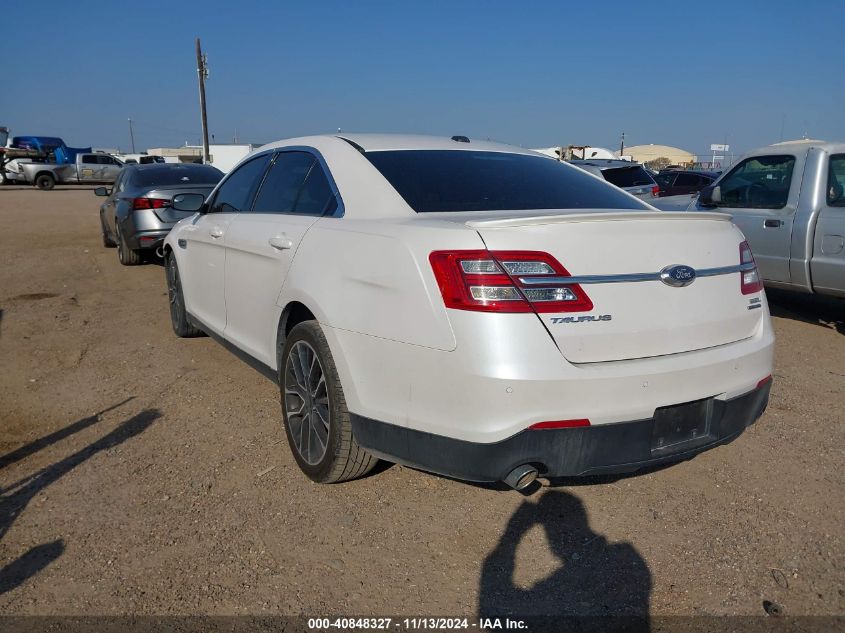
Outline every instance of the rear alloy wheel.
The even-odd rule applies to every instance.
[[[203,336],[204,332],[192,325],[187,315],[176,258],[172,253],[167,253],[166,258],[165,268],[168,291],[171,321],[174,332],[179,338],[190,338]]]
[[[115,221],[115,225],[117,241],[118,255],[120,263],[125,266],[133,266],[141,263],[141,254],[138,250],[132,249],[127,245],[121,231],[119,222],[116,217]]]
[[[375,466],[378,460],[358,445],[353,436],[350,418],[336,368],[321,328],[315,321],[307,321],[296,325],[288,335],[281,358],[280,369],[280,384],[283,419],[290,447],[300,469],[312,480],[319,483],[332,483],[350,480],[363,476]]]
[[[37,177],[35,181],[35,185],[38,189],[43,190],[52,190],[55,185],[55,180],[52,175],[46,174],[42,174]]]

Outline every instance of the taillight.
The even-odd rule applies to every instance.
[[[134,210],[149,209],[158,209],[170,206],[170,201],[165,199],[153,198],[146,198],[143,197],[139,198],[132,199],[132,207]]]
[[[432,252],[429,259],[446,306],[450,308],[475,311],[514,313],[534,312],[541,313],[576,312],[593,310],[593,303],[579,285],[566,283],[564,277],[571,277],[568,272],[551,254],[534,251],[508,251],[462,250]]]
[[[741,291],[743,295],[759,292],[763,289],[763,285],[760,279],[759,274],[753,254],[746,240],[739,245],[740,253],[740,259]]]
[[[651,188],[651,192],[653,197],[657,197],[659,196],[659,192],[660,190],[658,185],[656,185]]]

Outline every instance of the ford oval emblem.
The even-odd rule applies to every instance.
[[[661,270],[660,275],[660,280],[665,284],[674,287],[682,287],[690,285],[696,279],[696,272],[694,268],[684,265],[670,265]]]

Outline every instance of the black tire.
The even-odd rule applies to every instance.
[[[204,332],[192,324],[189,320],[185,306],[184,297],[181,286],[181,281],[175,256],[170,252],[166,254],[165,268],[170,308],[171,321],[174,333],[181,338],[190,338],[203,336]]]
[[[121,264],[125,266],[134,266],[141,263],[141,255],[140,250],[132,249],[127,245],[120,229],[119,221],[115,218],[115,225],[117,241],[118,257]]]
[[[55,185],[55,181],[54,177],[48,174],[42,174],[37,176],[35,182],[35,186],[39,189],[45,191],[53,189]]]
[[[108,230],[104,222],[101,217],[101,231],[103,246],[106,248],[115,248],[117,245],[111,238],[108,233]]]
[[[280,356],[279,371],[280,396],[283,421],[290,448],[299,467],[309,478],[318,483],[337,483],[362,477],[374,468],[379,460],[359,446],[353,435],[350,418],[339,377],[327,341],[318,323],[312,320],[298,323],[287,336]],[[297,391],[290,391],[285,379],[298,382],[296,367],[302,368],[299,353],[309,349],[314,352],[323,378],[323,388],[315,387],[316,392],[307,400]],[[295,409],[301,400],[300,411],[305,411],[311,405],[310,415],[327,429],[322,458],[309,455],[313,437],[315,446],[320,446],[320,438],[306,421],[308,415],[289,415],[288,408]],[[311,387],[310,377],[316,376],[312,362],[305,382]],[[328,422],[317,409],[324,409],[328,416]]]

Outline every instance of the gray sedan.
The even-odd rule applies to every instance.
[[[124,265],[135,265],[141,263],[143,251],[154,252],[161,244],[174,224],[192,213],[174,210],[170,204],[174,195],[185,193],[196,193],[207,196],[224,175],[211,165],[187,164],[147,164],[143,165],[128,165],[122,169],[112,188],[102,187],[95,188],[95,195],[107,197],[100,209],[100,216],[103,245],[110,248],[117,247],[120,262]]]

